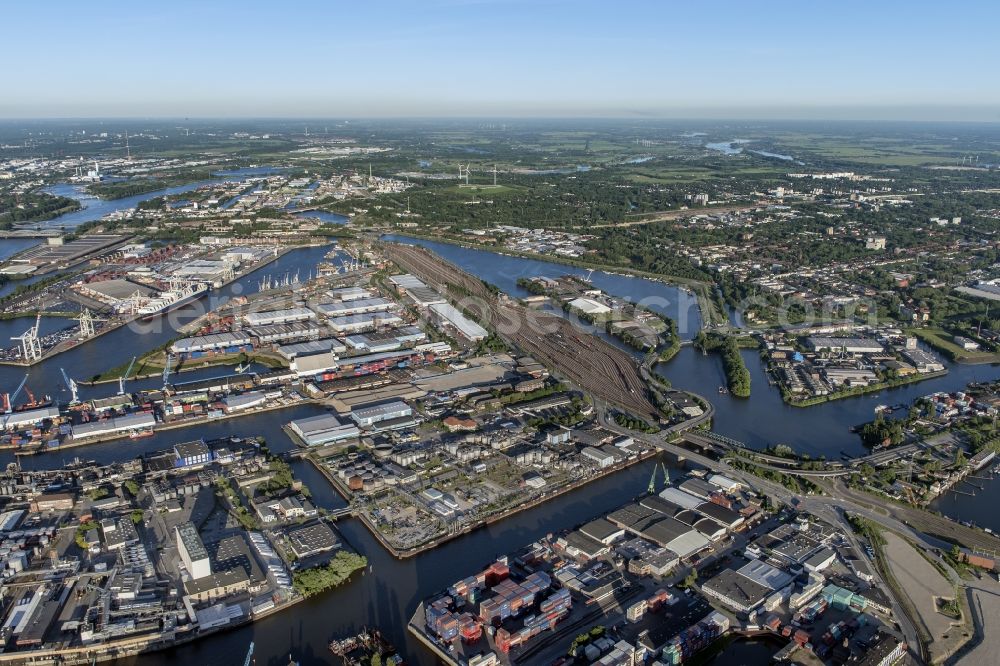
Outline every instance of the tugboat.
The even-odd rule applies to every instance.
[[[405,663],[397,653],[393,645],[376,629],[365,628],[357,634],[343,639],[336,639],[330,642],[329,647],[330,651],[341,659],[343,663],[349,666],[366,666],[371,663],[371,658],[376,654],[380,656],[383,664],[399,666],[405,666]]]

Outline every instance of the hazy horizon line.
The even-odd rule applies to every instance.
[[[512,122],[535,121],[603,121],[660,122],[665,121],[699,123],[754,122],[854,122],[1000,124],[1000,110],[995,118],[971,118],[937,117],[821,116],[782,115],[768,116],[702,116],[642,114],[629,115],[601,114],[587,115],[552,114],[522,115],[437,114],[363,115],[227,115],[207,114],[203,115],[151,114],[102,115],[62,115],[40,116],[0,115],[0,123],[74,121],[300,121],[350,122],[381,121],[508,121]]]

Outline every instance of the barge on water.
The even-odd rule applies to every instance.
[[[372,657],[378,655],[382,663],[391,666],[405,666],[405,662],[400,657],[393,646],[378,629],[365,628],[356,635],[341,639],[336,639],[330,642],[329,648],[332,653],[341,659],[343,663],[352,666],[367,666],[372,663]]]

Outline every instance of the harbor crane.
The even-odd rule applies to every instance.
[[[19,336],[12,337],[11,340],[21,342],[22,358],[25,363],[29,363],[40,360],[42,356],[42,348],[39,336],[41,314],[39,313],[36,317],[35,325]]]
[[[23,379],[13,393],[9,393],[4,396],[4,406],[3,413],[4,417],[0,431],[5,431],[10,417],[14,410],[14,403],[24,388],[30,374],[26,373]]]
[[[669,486],[670,480],[668,471],[664,463],[661,460],[658,464],[654,464],[653,470],[647,489],[648,494],[652,495],[656,493],[656,484],[657,474],[662,468],[663,478],[663,487],[665,488]]]
[[[71,398],[70,405],[75,405],[80,403],[78,392],[78,387],[76,382],[67,376],[67,374],[63,368],[59,368],[67,389],[71,392]]]
[[[163,388],[165,392],[168,385],[168,380],[170,373],[171,368],[171,364],[173,359],[172,355],[168,353],[166,356],[166,361],[163,372]]]
[[[656,483],[656,479],[659,468],[658,464],[654,466],[647,489],[647,493],[651,495],[655,493]]]
[[[6,394],[4,398],[4,407],[3,411],[5,414],[9,414],[13,412],[13,405],[26,383],[30,374],[26,373],[23,379],[13,393]]]
[[[95,322],[101,320],[94,318],[91,312],[88,308],[84,308],[77,319],[79,322],[79,337],[83,340],[91,338],[95,335]]]
[[[118,395],[124,395],[125,392],[124,387],[124,382],[128,377],[132,370],[134,365],[137,358],[134,356],[125,372],[119,379],[119,388]]]

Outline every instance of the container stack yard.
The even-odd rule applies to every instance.
[[[479,648],[495,649],[504,654],[544,632],[552,629],[569,615],[573,602],[568,588],[553,590],[553,579],[544,571],[536,571],[516,580],[511,577],[511,570],[505,562],[497,561],[477,574],[458,581],[447,589],[447,593],[429,602],[424,609],[426,633],[441,644],[449,644],[458,639],[473,653]]]

